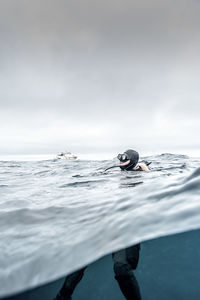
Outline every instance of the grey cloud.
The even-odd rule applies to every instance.
[[[48,136],[48,131],[52,130],[52,122],[59,132],[63,126],[76,126],[74,138],[69,137],[69,142],[75,145],[77,142],[91,144],[95,137],[95,128],[100,128],[101,138],[105,134],[105,145],[110,138],[114,146],[119,144],[119,140],[128,144],[128,138],[140,140],[140,136],[147,140],[151,135],[153,140],[163,139],[170,143],[170,138],[167,128],[173,131],[173,126],[177,127],[180,143],[185,142],[186,138],[180,133],[182,127],[186,133],[185,120],[194,120],[189,124],[190,129],[200,127],[198,123],[199,99],[200,42],[199,33],[200,21],[199,17],[200,5],[198,1],[162,1],[158,0],[144,1],[115,0],[89,1],[40,0],[33,1],[17,0],[2,0],[0,4],[0,32],[1,36],[0,59],[0,91],[1,115],[12,116],[13,130],[22,132],[20,140],[26,139],[29,131],[36,135],[35,143],[37,144],[37,134],[43,126],[42,137]],[[12,132],[11,128],[6,127],[3,134],[6,141],[12,141],[6,138],[6,132]],[[86,125],[85,132],[79,132],[82,123]],[[195,132],[189,139],[196,143]],[[124,128],[134,130],[124,135]],[[49,146],[51,137],[47,137],[45,141]],[[36,126],[34,120],[44,120]],[[94,128],[94,132],[90,133],[90,127]],[[56,129],[52,136],[56,139]],[[59,136],[60,144],[62,144],[62,136]],[[61,124],[56,120],[62,120]],[[106,132],[110,133],[106,138]]]

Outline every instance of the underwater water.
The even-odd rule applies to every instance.
[[[104,169],[112,165],[116,164],[116,160],[110,161],[79,160],[75,161],[60,160],[26,161],[0,161],[0,240],[0,297],[17,293],[57,279],[112,252],[142,241],[146,241],[159,237],[200,228],[200,174],[199,159],[183,155],[164,154],[143,158],[151,162],[151,172],[123,172],[118,169],[113,169],[101,174],[98,169]]]

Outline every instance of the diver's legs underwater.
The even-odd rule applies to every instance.
[[[85,267],[81,269],[75,272],[74,272],[66,277],[65,281],[60,291],[56,297],[55,300],[70,300],[75,288],[76,288],[77,285],[81,280],[84,274],[84,272],[87,267]]]
[[[132,270],[136,270],[139,258],[140,245],[138,243],[137,245],[115,252],[112,255],[114,263],[115,280],[116,279],[117,280],[121,290],[123,294],[127,300],[141,300],[141,298],[139,286],[135,276]]]
[[[123,294],[127,300],[141,300],[141,297],[138,283],[132,271],[137,268],[139,258],[140,244],[115,252],[112,254],[114,265],[115,279],[117,280],[121,290]],[[55,300],[70,300],[73,293],[77,285],[81,280],[84,274],[84,272],[87,267],[85,267],[67,276],[63,285]]]

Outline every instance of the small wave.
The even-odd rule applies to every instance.
[[[153,199],[154,198],[158,200],[160,200],[166,197],[169,198],[171,198],[175,196],[183,194],[183,195],[187,195],[189,192],[191,195],[191,197],[200,191],[200,177],[199,179],[200,173],[200,168],[199,168],[192,173],[192,174],[182,181],[177,182],[179,183],[174,183],[169,185],[162,191],[158,193],[153,193],[149,198]]]
[[[74,182],[61,185],[61,186],[58,187],[62,188],[70,187],[85,186],[89,186],[90,184],[103,182],[106,180],[102,179],[104,180],[94,180],[78,181]]]
[[[162,158],[160,159],[164,158],[169,159],[171,160],[172,158],[173,160],[178,159],[189,159],[189,156],[181,154],[164,153],[163,153],[162,154],[154,156],[154,158]]]
[[[191,180],[195,179],[195,178],[200,176],[200,167],[198,168],[194,171],[193,172],[192,174],[185,179],[185,182],[187,182]]]
[[[167,170],[172,171],[176,169],[180,170],[188,168],[186,167],[188,166],[184,163],[184,164],[172,166],[174,165],[172,165],[168,167],[152,167],[151,170],[161,171],[165,171]]]
[[[49,173],[51,170],[43,170],[45,171],[40,171],[33,174],[35,175],[41,175]]]
[[[134,187],[143,183],[143,181],[138,181],[140,182],[126,183],[120,185],[121,188],[125,188],[130,187],[128,188],[133,187]]]
[[[72,213],[72,209],[69,207],[53,206],[49,206],[49,207],[37,209],[30,208],[22,208],[9,211],[5,211],[1,213],[0,223],[2,230],[4,226],[6,228],[7,228],[9,223],[9,226],[13,225],[15,228],[17,225],[21,225],[30,227],[30,223],[32,226],[35,224],[41,225],[42,223],[44,226],[44,222],[48,222],[50,220],[55,220],[55,216],[59,217],[59,216],[63,215],[63,218],[69,217]]]

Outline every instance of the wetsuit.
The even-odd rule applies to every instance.
[[[139,245],[132,246],[128,248],[115,252],[112,254],[114,265],[115,279],[117,280],[121,290],[123,294],[127,300],[140,300],[141,298],[139,286],[135,276],[132,270],[136,269],[138,264],[139,258],[140,245],[138,244]]]
[[[115,251],[112,255],[114,266],[115,279],[116,279],[123,294],[127,300],[140,300],[141,298],[139,287],[135,276],[133,272],[137,267],[138,262],[139,258],[140,245],[138,244],[116,252]],[[63,285],[59,293],[56,298],[56,300],[70,300],[74,290],[82,278],[84,274],[86,267],[85,267],[67,276]]]

